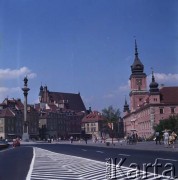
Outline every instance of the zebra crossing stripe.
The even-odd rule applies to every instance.
[[[35,149],[33,147],[33,156],[32,161],[30,165],[30,168],[27,175],[26,180],[30,180],[30,179],[33,169],[35,158]]]
[[[113,179],[113,177],[120,180],[124,179],[124,180],[133,178],[130,176],[128,179],[127,174],[127,173],[132,170],[134,169],[126,167],[123,166],[120,168],[114,165],[111,165],[111,169],[115,169],[115,173],[111,174],[107,171],[106,164],[105,162],[102,162],[74,156],[57,153],[53,152],[43,149],[35,147],[33,149],[33,156],[29,171],[26,180],[106,180]],[[164,177],[159,176],[161,175],[155,177],[153,173],[147,173],[147,179],[149,179],[156,180],[157,178],[166,180],[170,178]],[[145,172],[141,171],[143,172],[138,172],[142,175],[133,179],[139,179],[139,180],[143,178]]]

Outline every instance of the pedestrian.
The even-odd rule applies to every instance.
[[[136,136],[134,132],[133,131],[132,138],[132,143],[135,144],[136,144]]]
[[[156,139],[155,140],[157,145],[159,141],[159,144],[161,144],[160,139],[160,133],[157,131],[155,134]]]
[[[130,144],[130,134],[128,133],[126,137],[127,144]]]
[[[95,139],[94,141],[96,144],[97,140],[97,137],[95,135]]]
[[[172,148],[174,148],[174,146],[177,136],[177,134],[173,131],[169,137],[169,143],[172,144]]]
[[[73,142],[73,136],[71,136],[70,139],[71,145]]]
[[[136,144],[138,141],[138,134],[136,132],[135,136]]]
[[[85,137],[85,142],[87,145],[87,137]]]
[[[164,146],[167,147],[168,147],[169,143],[169,134],[165,128],[165,130],[163,135],[164,139]]]

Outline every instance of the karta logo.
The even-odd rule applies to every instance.
[[[167,163],[163,164],[158,162],[158,159],[156,159],[154,163],[144,163],[141,165],[140,165],[136,163],[131,163],[128,167],[124,166],[124,164],[126,160],[126,158],[108,158],[110,159],[106,159],[106,179],[110,180],[111,179],[119,179],[123,178],[130,179],[149,179],[153,178],[160,179],[175,179],[177,178],[175,175],[176,170],[174,164],[170,163]]]

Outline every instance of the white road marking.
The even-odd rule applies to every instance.
[[[95,151],[98,153],[105,153],[102,151]]]
[[[30,168],[27,175],[26,180],[30,180],[32,173],[35,159],[35,149],[33,147],[33,156],[30,166]]]
[[[172,161],[177,162],[178,160],[170,159],[160,158],[156,158],[159,160]]]
[[[30,166],[30,168],[27,179],[25,180],[106,180],[115,178],[116,179],[122,179],[120,180],[133,178],[134,175],[133,171],[134,169],[123,166],[120,167],[116,165],[116,166],[107,162],[102,162],[79,157],[52,152],[44,149],[34,147],[34,154],[32,162]],[[155,177],[153,173],[147,173],[147,179],[155,179]],[[139,177],[134,178],[135,179],[139,179],[143,177],[145,173],[146,172],[140,171],[139,173]],[[131,172],[132,170],[132,174],[128,177],[129,172]],[[160,177],[161,180],[162,178],[159,174],[156,178]],[[170,178],[163,177],[164,180],[165,180]]]
[[[124,154],[119,154],[117,155],[124,156],[130,156],[132,155]]]
[[[80,149],[83,151],[88,151],[85,149]]]
[[[8,151],[14,149],[13,147],[9,148],[8,148],[0,151],[0,153],[6,151]]]

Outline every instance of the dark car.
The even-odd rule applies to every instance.
[[[13,142],[12,146],[15,147],[20,146],[20,140],[18,139],[14,139]]]
[[[0,143],[0,150],[6,148],[10,147],[9,146],[8,142],[4,140],[1,140]]]

